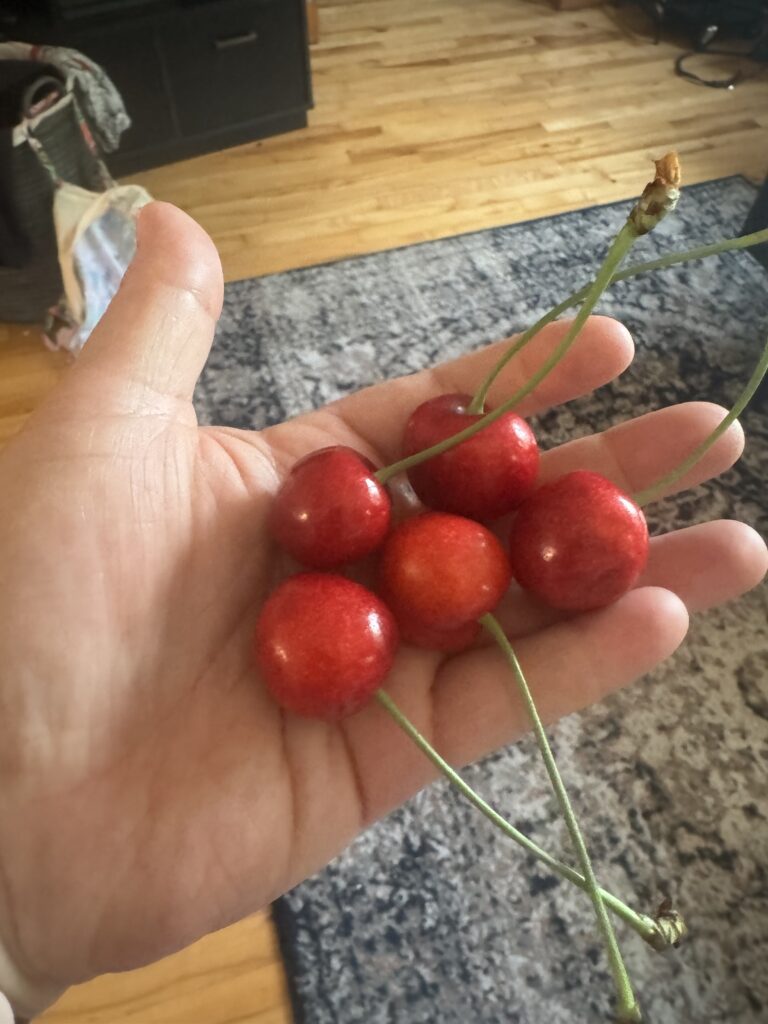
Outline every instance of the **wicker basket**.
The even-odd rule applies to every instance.
[[[86,139],[82,118],[73,90],[62,84],[60,99],[44,113],[33,119],[26,117],[34,90],[32,86],[23,104],[20,121],[25,129],[23,133],[10,128],[15,143],[0,150],[11,165],[3,169],[3,181],[10,184],[10,196],[16,220],[25,237],[25,256],[21,266],[0,265],[0,320],[25,323],[44,322],[49,308],[59,301],[63,292],[53,218],[53,199],[56,178],[96,191],[105,188],[105,168],[94,148]]]

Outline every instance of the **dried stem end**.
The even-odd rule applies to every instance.
[[[657,951],[663,951],[671,947],[677,948],[688,932],[685,922],[679,912],[674,909],[670,900],[665,899],[659,907],[653,920],[655,929],[652,935],[646,937],[646,941]]]
[[[653,230],[662,219],[676,207],[680,194],[679,184],[681,180],[680,165],[676,153],[672,152],[655,162],[656,175],[653,181],[648,184],[629,217],[638,235],[643,235]]]

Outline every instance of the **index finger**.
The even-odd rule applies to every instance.
[[[507,349],[514,339],[507,339],[444,364],[362,390],[310,415],[312,419],[330,416],[343,424],[365,442],[383,464],[399,458],[404,425],[413,410],[421,403],[440,394],[460,392],[473,394]],[[618,376],[631,362],[634,352],[631,336],[625,327],[610,317],[595,316],[588,320],[574,345],[555,368],[515,410],[525,417],[588,393]],[[489,393],[489,406],[496,406],[522,386],[548,358],[567,332],[571,321],[565,320],[549,324],[505,367]]]

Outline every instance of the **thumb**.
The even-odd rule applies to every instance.
[[[137,224],[137,251],[117,293],[84,348],[73,371],[78,376],[95,370],[120,383],[138,383],[168,397],[189,400],[209,352],[222,303],[223,287],[221,264],[214,244],[199,225],[179,209],[167,203],[151,202],[140,211]]]

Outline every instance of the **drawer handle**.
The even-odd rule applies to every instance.
[[[219,51],[253,43],[258,40],[258,32],[251,30],[236,35],[217,38],[214,43],[215,49]]]

